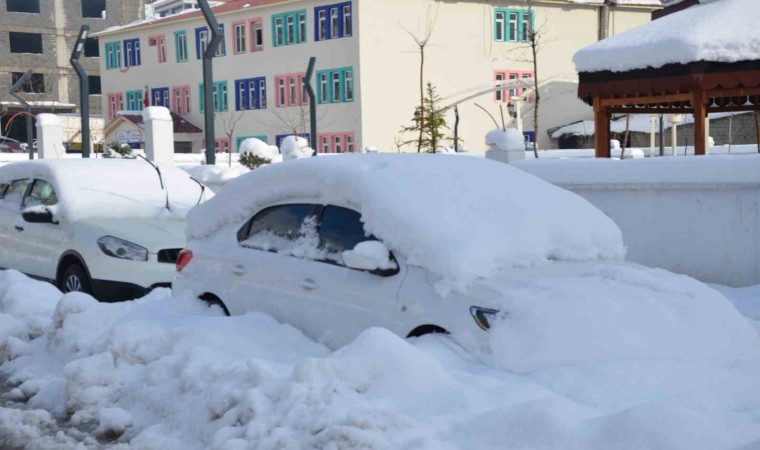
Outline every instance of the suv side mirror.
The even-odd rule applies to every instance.
[[[49,208],[43,207],[34,207],[26,210],[22,212],[22,217],[26,222],[31,223],[44,223],[57,224],[58,222],[54,220],[53,215]]]
[[[398,264],[392,259],[390,251],[385,244],[379,241],[364,241],[356,245],[353,250],[344,251],[341,255],[342,262],[344,266],[352,269],[376,272],[380,274],[395,273],[398,271]]]

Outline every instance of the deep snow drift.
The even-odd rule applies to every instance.
[[[754,353],[727,367],[668,359],[636,360],[616,357],[601,363],[575,363],[517,374],[480,362],[480,355],[466,353],[449,338],[429,336],[407,342],[382,329],[368,329],[351,344],[333,353],[293,329],[259,313],[227,318],[194,299],[173,299],[162,289],[141,300],[119,304],[100,304],[82,293],[63,296],[50,285],[28,279],[15,271],[0,272],[0,322],[5,333],[0,339],[0,374],[12,387],[2,399],[10,408],[0,408],[0,447],[57,448],[98,448],[95,438],[121,449],[424,449],[433,450],[552,449],[573,450],[644,449],[693,450],[748,449],[760,446],[760,361]],[[585,302],[579,301],[572,321],[589,312]],[[68,432],[55,434],[55,418],[64,422]],[[745,327],[740,318],[716,326]],[[714,336],[708,327],[697,347]],[[727,302],[716,293],[711,302]]]

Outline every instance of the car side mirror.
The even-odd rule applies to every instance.
[[[34,207],[23,211],[22,216],[23,220],[29,223],[44,223],[57,224],[58,222],[54,220],[53,212],[48,208],[44,207]]]
[[[398,265],[393,259],[390,251],[385,244],[379,241],[364,241],[356,245],[354,249],[342,252],[341,257],[343,265],[348,268],[373,272],[381,274],[390,273],[396,273],[398,270]]]

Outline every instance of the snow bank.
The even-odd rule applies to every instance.
[[[499,129],[495,129],[486,134],[485,144],[497,150],[504,151],[525,151],[525,139],[522,133],[520,133],[516,128],[508,128],[505,130]]]
[[[573,58],[577,72],[589,72],[606,71],[621,72],[647,68],[659,68],[667,64],[685,64],[702,61],[730,63],[760,59],[760,36],[757,32],[755,18],[760,17],[760,3],[756,0],[721,0],[694,6],[678,13],[672,14],[603,40],[577,52]]]
[[[260,140],[255,138],[250,138],[245,140],[241,143],[240,150],[240,154],[250,154],[273,161],[275,161],[280,155],[279,151],[276,146],[271,146]]]
[[[298,136],[286,136],[280,144],[280,153],[282,154],[283,160],[288,160],[311,157],[315,151],[308,146],[308,142],[305,138]]]
[[[496,273],[501,268],[542,264],[549,260],[578,260],[621,259],[625,252],[620,231],[612,221],[580,197],[528,175],[507,165],[477,158],[455,158],[444,155],[343,155],[333,158],[311,158],[263,167],[232,181],[211,200],[194,209],[188,216],[188,239],[200,239],[227,225],[238,227],[264,206],[294,198],[307,199],[316,203],[330,203],[352,207],[361,212],[366,231],[382,239],[391,250],[405,257],[410,264],[422,266],[443,279],[437,285],[444,292],[452,288],[463,288],[473,280]]]

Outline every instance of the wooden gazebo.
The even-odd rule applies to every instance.
[[[708,113],[760,110],[760,55],[747,60],[748,52],[740,53],[731,45],[726,45],[724,56],[712,48],[702,53],[687,39],[710,25],[711,14],[726,14],[713,6],[724,2],[716,2],[711,4],[695,7],[652,22],[626,33],[610,38],[611,43],[603,41],[581,51],[576,57],[576,65],[580,55],[584,65],[595,69],[579,73],[579,97],[594,108],[596,157],[610,158],[610,119],[612,114],[693,114],[695,155],[706,155],[706,119]],[[755,21],[759,0],[730,0],[737,6],[746,5],[743,18],[734,16],[731,21],[720,23],[720,17],[714,17],[714,26],[729,28],[717,31],[719,37],[731,38],[731,27],[735,27],[737,21]],[[633,53],[634,65],[644,65],[649,67],[623,71],[611,69],[625,66],[626,51]],[[692,56],[692,62],[662,64],[669,56],[672,51],[674,61]],[[738,40],[745,39],[743,31],[749,28],[739,26],[733,39]],[[662,36],[662,48],[652,51],[658,44],[650,36]],[[636,39],[646,40],[647,49],[636,48]],[[653,64],[645,64],[648,51],[652,53]],[[603,70],[605,58],[611,70]],[[673,32],[669,28],[683,27]],[[702,55],[715,61],[706,60]],[[693,24],[695,29],[687,28]]]

